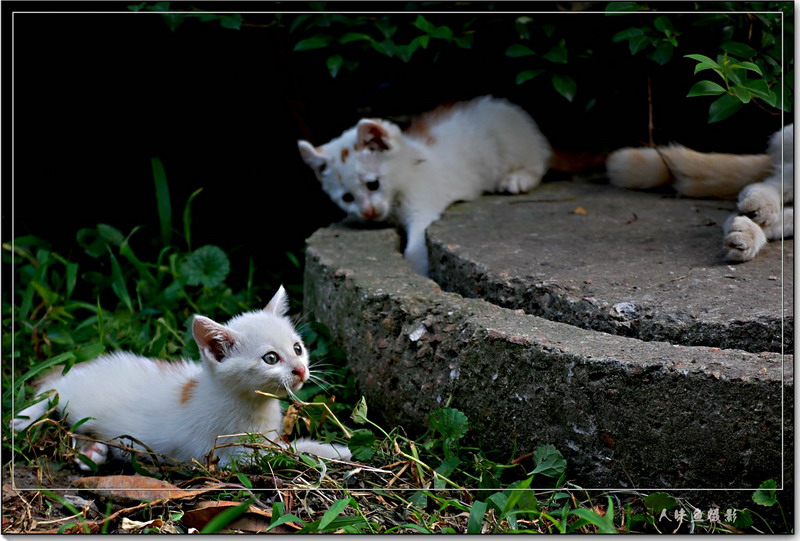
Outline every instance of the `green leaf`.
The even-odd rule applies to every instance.
[[[325,528],[349,506],[352,502],[352,498],[346,498],[335,501],[325,513],[319,523],[318,530],[322,530]]]
[[[736,84],[733,90],[736,96],[741,102],[745,104],[750,102],[752,95],[747,88],[740,84]]]
[[[245,474],[241,473],[237,473],[236,475],[239,481],[244,487],[248,489],[252,489],[253,487],[252,483],[248,477]]]
[[[612,42],[619,42],[630,39],[634,37],[644,35],[644,31],[640,28],[636,27],[632,27],[621,31],[616,33],[612,38]]]
[[[368,409],[365,397],[362,396],[360,400],[356,404],[353,410],[351,417],[356,424],[363,424],[367,422],[367,413]]]
[[[713,102],[709,109],[708,123],[717,122],[729,117],[739,110],[744,105],[737,97],[727,94],[726,94]]]
[[[189,197],[183,211],[183,216],[182,218],[183,222],[184,236],[187,244],[187,248],[191,249],[191,228],[192,218],[191,205],[196,196],[204,189],[201,187],[194,191]]]
[[[677,506],[678,504],[677,500],[669,494],[662,492],[657,492],[652,494],[651,494],[644,499],[645,506],[652,515],[657,516],[664,510],[669,510]]]
[[[418,16],[413,25],[427,34],[434,38],[443,39],[448,41],[453,39],[453,33],[451,29],[445,25],[440,26],[436,26],[426,19],[421,15]]]
[[[656,47],[654,51],[647,56],[653,60],[660,65],[665,65],[671,59],[673,55],[674,49],[673,45],[667,42],[660,42]]]
[[[761,79],[754,80],[748,80],[743,83],[743,86],[746,88],[754,95],[765,100],[770,100],[771,96],[770,89],[765,81]]]
[[[248,510],[254,499],[251,498],[235,507],[229,508],[217,515],[202,528],[200,534],[218,533],[237,518]]]
[[[777,502],[777,495],[776,491],[777,487],[777,482],[773,479],[768,479],[761,484],[758,490],[753,493],[752,499],[756,504],[764,506],[774,506]]]
[[[170,195],[164,168],[160,159],[152,157],[151,161],[155,186],[157,207],[158,211],[161,235],[161,239],[163,246],[169,245],[171,240],[171,231],[172,226],[171,217],[171,206]]]
[[[363,33],[358,33],[350,32],[345,34],[339,38],[339,43],[343,44],[352,42],[357,41],[368,41],[374,44],[375,40],[367,34]]]
[[[373,446],[375,441],[375,436],[369,429],[358,429],[352,432],[350,440],[348,442],[348,447],[352,453],[353,459],[361,462],[370,460],[374,454]]]
[[[327,47],[332,39],[332,37],[327,35],[316,35],[309,38],[303,39],[295,44],[294,51],[305,51]]]
[[[469,427],[469,423],[465,414],[458,410],[453,408],[441,408],[430,413],[428,421],[430,427],[446,439],[459,439],[465,435]]]
[[[736,528],[741,530],[745,530],[753,525],[753,520],[749,509],[745,509],[737,511],[735,521],[731,524]]]
[[[585,508],[579,508],[570,512],[570,515],[578,516],[580,518],[597,527],[598,533],[607,534],[614,534],[619,533],[613,524],[613,518],[609,519],[608,516],[613,508],[609,497],[610,507],[605,516],[601,516],[592,510]]]
[[[708,69],[713,69],[722,75],[722,69],[721,65],[717,62],[706,56],[698,54],[692,54],[688,55],[684,55],[684,57],[689,58],[695,60],[699,62],[694,69],[694,73],[696,74],[701,71]]]
[[[481,532],[483,521],[487,507],[487,503],[476,500],[473,503],[469,516],[467,530],[466,534],[480,534]]]
[[[524,480],[509,488],[513,488],[516,490],[510,490],[500,515],[503,519],[515,508],[524,494],[529,488],[533,478],[532,475]]]
[[[129,293],[127,287],[126,281],[118,261],[109,248],[108,250],[112,269],[111,275],[112,279],[111,285],[112,289],[119,299],[123,302],[130,312],[133,312],[133,304]]]
[[[562,454],[552,445],[543,445],[536,448],[533,453],[533,458],[536,465],[534,469],[529,475],[540,473],[545,476],[557,478],[566,470],[567,463]]]
[[[552,84],[555,90],[569,101],[572,102],[576,93],[577,84],[570,76],[558,74],[553,74],[551,80],[552,80]]]
[[[556,63],[566,64],[568,61],[568,54],[564,38],[558,44],[542,56],[549,61]]]
[[[762,76],[763,74],[760,67],[754,63],[750,62],[739,62],[738,64],[734,64],[729,67],[735,69],[743,69],[755,72]]]
[[[536,69],[532,70],[526,70],[521,72],[517,74],[516,80],[516,84],[518,85],[528,81],[545,72],[545,69]]]
[[[606,5],[605,10],[607,12],[620,12],[639,11],[647,9],[646,7],[638,4],[634,2],[610,2]]]
[[[722,49],[732,55],[744,58],[750,58],[754,57],[757,53],[757,51],[748,45],[742,43],[736,42],[728,42],[721,45]]]
[[[631,55],[635,55],[646,47],[651,41],[651,39],[645,35],[633,36],[629,41],[629,48]]]
[[[125,238],[123,234],[118,229],[106,224],[98,224],[96,228],[98,234],[100,238],[108,243],[118,247],[121,245]]]
[[[224,15],[219,17],[220,26],[224,28],[230,29],[234,29],[239,30],[243,22],[243,17],[239,14],[233,14],[231,15]]]
[[[515,58],[528,56],[535,55],[534,51],[528,47],[524,45],[520,44],[511,44],[507,49],[505,53],[506,56]]]
[[[335,78],[343,64],[344,59],[340,54],[336,54],[328,57],[326,64],[330,74],[332,78]]]
[[[718,84],[711,81],[703,80],[704,81],[699,81],[692,86],[687,96],[688,97],[714,95],[718,95],[726,93],[726,90]]]
[[[210,245],[206,245],[194,251],[181,265],[180,270],[188,285],[202,285],[208,287],[214,287],[223,283],[227,276],[230,270],[230,265],[228,257],[223,250],[216,246]]]
[[[661,32],[666,33],[673,30],[673,26],[670,20],[667,16],[662,15],[656,18],[653,23],[655,28]]]

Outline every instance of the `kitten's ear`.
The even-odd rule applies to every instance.
[[[360,150],[364,148],[380,152],[388,150],[392,147],[391,140],[392,136],[387,125],[380,120],[362,119],[357,126],[357,135],[355,149]]]
[[[193,321],[192,328],[194,337],[202,356],[216,361],[221,362],[230,351],[235,342],[235,333],[228,328],[204,316],[196,315]]]
[[[280,316],[285,316],[289,308],[289,303],[288,296],[282,284],[279,289],[264,309],[265,312]]]
[[[310,143],[304,140],[298,140],[298,149],[302,158],[306,164],[315,169],[325,163],[325,158],[323,153],[319,151]]]

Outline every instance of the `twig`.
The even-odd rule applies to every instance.
[[[350,439],[352,437],[348,430],[342,424],[325,403],[311,403],[297,400],[293,402],[301,406],[301,407],[314,406],[324,408],[327,413],[342,431],[346,439]],[[279,400],[283,398],[273,394],[255,390],[256,393],[267,397]]]

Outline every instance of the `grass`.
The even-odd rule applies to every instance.
[[[347,439],[354,458],[352,462],[325,460],[281,450],[254,434],[246,440],[256,460],[223,471],[207,460],[171,467],[135,454],[131,464],[112,464],[96,472],[100,477],[115,474],[153,477],[180,489],[200,490],[195,497],[124,501],[121,494],[88,490],[97,501],[69,499],[55,490],[74,482],[72,439],[81,421],[69,427],[55,419],[43,419],[12,439],[8,429],[3,430],[4,469],[16,468],[17,486],[43,486],[43,491],[4,493],[3,532],[167,532],[276,531],[286,533],[489,533],[512,532],[551,533],[763,532],[786,533],[792,530],[785,518],[777,521],[749,509],[722,509],[719,518],[665,493],[614,492],[598,494],[584,490],[569,479],[567,462],[557,448],[545,444],[522,456],[469,446],[469,419],[457,409],[443,408],[430,413],[426,432],[411,440],[401,427],[383,427],[370,419],[368,405],[347,375],[346,360],[325,325],[305,320],[299,327],[310,352],[313,366],[324,373],[324,382],[309,382],[292,408],[295,433],[327,441]],[[151,240],[143,227],[124,233],[105,223],[75,234],[83,254],[66,258],[42,238],[23,237],[2,245],[3,262],[14,268],[14,290],[2,292],[2,332],[3,362],[3,423],[6,428],[13,412],[32,404],[31,381],[48,369],[64,370],[111,350],[124,349],[159,358],[198,357],[188,323],[195,312],[222,320],[266,301],[281,281],[255,280],[257,269],[251,259],[244,282],[234,284],[229,256],[222,247],[192,244],[190,206],[201,190],[194,192],[182,209],[180,232],[175,228],[164,166],[154,159],[153,167],[160,223]],[[779,509],[774,481],[768,480],[752,498],[759,509]],[[286,284],[296,300],[302,288],[299,284]],[[300,265],[298,256],[287,254],[286,266]],[[19,476],[28,475],[28,485]]]

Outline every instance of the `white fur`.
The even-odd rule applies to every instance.
[[[504,100],[484,96],[442,111],[434,111],[417,119],[406,133],[389,121],[377,119],[362,119],[357,126],[346,131],[339,137],[316,149],[306,141],[297,142],[301,156],[316,173],[326,193],[348,214],[370,220],[397,220],[405,230],[407,239],[404,255],[417,272],[427,274],[426,229],[452,202],[475,199],[485,192],[521,193],[537,186],[548,167],[551,151],[549,144],[529,115],[520,108]]]
[[[752,260],[768,241],[793,236],[793,208],[784,206],[793,203],[794,180],[793,175],[793,123],[771,136],[767,153],[756,155],[740,155],[697,152],[679,145],[673,145],[654,148],[624,148],[610,154],[606,163],[610,183],[618,187],[646,189],[669,183],[682,195],[695,197],[738,198],[738,214],[729,217],[723,226],[726,257],[735,262]]]
[[[265,309],[241,314],[222,325],[202,316],[194,316],[193,331],[201,353],[202,363],[185,360],[173,362],[158,361],[123,352],[102,356],[94,360],[76,365],[66,375],[47,378],[38,387],[38,394],[54,388],[59,397],[58,412],[72,423],[88,417],[95,418],[77,427],[77,432],[89,434],[108,442],[125,435],[134,437],[156,452],[180,461],[201,460],[216,444],[235,440],[217,439],[219,435],[259,433],[276,442],[281,433],[283,417],[279,401],[256,394],[255,389],[282,396],[300,389],[309,376],[307,352],[286,313],[288,300],[282,286]],[[294,444],[298,450],[328,457],[350,459],[350,452],[342,446],[299,440]],[[11,423],[15,431],[23,430],[44,414],[47,408],[46,399],[22,411]],[[108,447],[100,443],[84,444],[80,452],[99,464],[107,460]],[[240,447],[226,447],[215,450],[224,466],[233,456],[247,453]],[[262,356],[274,351],[281,360],[272,365],[266,363]],[[115,455],[122,456],[117,448],[111,448]],[[295,353],[295,345],[299,346],[300,354]],[[187,391],[187,383],[195,381]],[[77,461],[85,470],[87,465]]]
[[[771,175],[764,181],[747,186],[739,194],[737,206],[740,215],[733,215],[725,223],[723,244],[726,250],[726,256],[733,261],[747,261],[753,259],[769,240],[775,240],[793,236],[793,207],[784,205],[793,203],[794,182],[793,171],[793,123],[773,135],[769,141],[768,154],[771,160]]]

